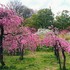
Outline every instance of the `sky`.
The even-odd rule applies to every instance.
[[[22,2],[22,4],[32,9],[37,10],[45,8],[51,8],[53,13],[56,14],[59,12],[61,12],[63,10],[69,10],[70,12],[70,0],[18,0]],[[11,0],[0,0],[0,3],[5,4],[5,5]]]

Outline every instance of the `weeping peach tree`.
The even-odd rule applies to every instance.
[[[53,33],[55,32],[48,32],[45,37],[41,42],[41,45],[44,46],[44,45],[48,47],[53,47],[54,49],[54,53],[57,59],[59,64],[60,70],[66,70],[66,57],[65,52],[70,53],[70,43],[64,39],[62,38],[60,38]],[[63,66],[61,63],[60,51],[61,51],[63,58]]]
[[[13,10],[9,9],[6,7],[2,5],[0,5],[0,61],[3,67],[5,64],[3,60],[3,37],[4,37],[4,35],[13,34],[11,32],[13,32],[11,31],[15,27],[19,26],[21,23],[22,22],[22,18],[20,17]],[[6,29],[8,32],[5,32]],[[9,33],[8,33],[9,32]]]

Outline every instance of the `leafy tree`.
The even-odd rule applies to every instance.
[[[69,14],[70,12],[66,10],[63,10],[60,14],[56,16],[56,19],[54,23],[55,26],[60,29],[66,29],[69,25],[70,27],[70,15]]]
[[[32,28],[32,27],[38,29],[39,27],[37,23],[37,15],[35,14],[33,14],[32,17],[26,19],[24,23],[23,24],[24,26],[28,26]]]
[[[7,4],[9,8],[14,10],[17,14],[24,17],[25,18],[27,18],[31,16],[34,12],[33,10],[21,4],[23,3],[17,0],[13,0],[15,1],[11,1]]]
[[[51,10],[52,9],[43,9],[39,10],[36,14],[32,15],[32,17],[30,17],[30,18],[26,20],[25,25],[31,26],[32,28],[32,26],[36,28],[46,28],[52,24],[53,24],[53,20],[54,20],[53,14]]]

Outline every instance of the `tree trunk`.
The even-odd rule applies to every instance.
[[[63,70],[66,70],[66,58],[63,48],[62,50],[62,54],[64,59],[63,64]]]
[[[23,60],[23,47],[21,50],[21,60]]]
[[[54,53],[58,61],[57,50],[56,46],[55,45],[54,48]]]
[[[0,25],[0,61],[3,67],[5,64],[3,60],[3,40],[4,30],[3,25]]]
[[[60,68],[60,70],[62,70],[61,63],[59,50],[58,45],[59,41],[56,41],[56,43],[54,47],[54,49],[55,55],[58,61]],[[60,43],[59,45],[61,46]]]
[[[59,49],[58,48],[57,50],[55,46],[55,52],[54,50],[55,54],[55,55],[59,64],[60,68],[60,70],[62,70],[61,66],[61,62],[59,53]]]
[[[21,50],[20,59],[23,60],[24,50],[24,45],[23,48]]]
[[[57,55],[60,68],[60,70],[62,70],[61,66],[61,62],[60,57],[59,50],[57,50]]]

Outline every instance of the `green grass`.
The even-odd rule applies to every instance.
[[[38,51],[36,52],[30,52],[27,54],[25,54],[24,58],[21,62],[21,60],[19,60],[19,56],[4,56],[4,59],[6,66],[3,68],[0,67],[0,70],[59,70],[59,64],[58,64],[53,52],[45,52],[41,51],[43,52]],[[70,55],[69,54],[65,55],[67,56],[67,60],[66,64],[67,70],[70,70]]]

